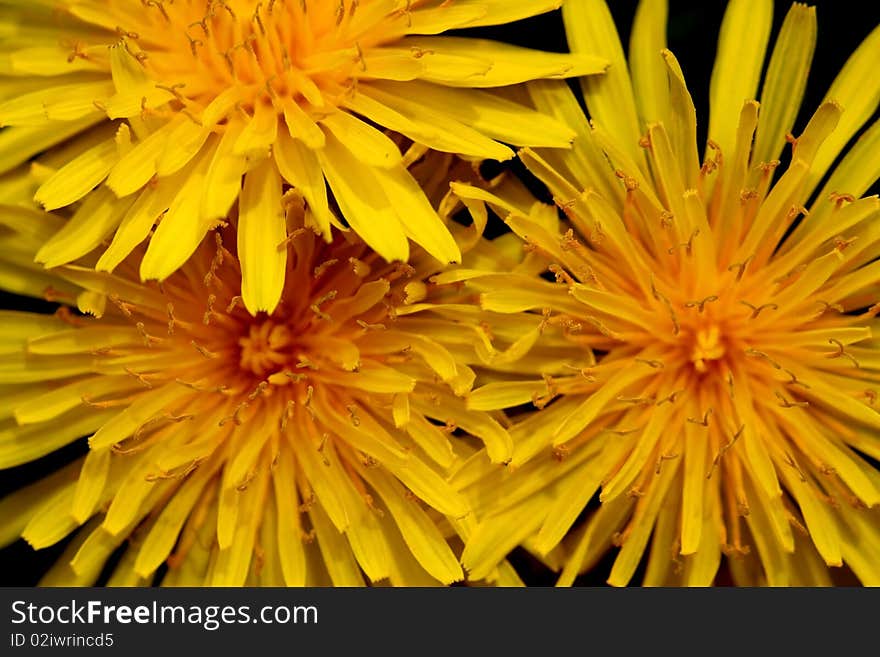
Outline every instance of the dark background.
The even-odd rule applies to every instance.
[[[822,99],[835,76],[850,54],[880,20],[880,4],[875,0],[813,0],[818,16],[818,40],[804,102],[793,133],[798,134]],[[668,46],[680,61],[691,94],[696,104],[700,145],[704,143],[708,112],[708,92],[718,33],[726,3],[720,0],[669,0]],[[559,11],[501,27],[470,30],[465,33],[545,50],[564,52],[567,47]],[[0,551],[0,586],[33,586],[63,551],[66,541],[36,553],[21,540]],[[86,446],[83,440],[39,461],[0,473],[0,498],[85,452]],[[556,576],[522,550],[516,550],[510,559],[528,585],[553,585]],[[624,47],[628,49],[630,27],[638,0],[608,0]],[[0,308],[54,311],[54,305],[0,292]],[[604,585],[614,557],[613,552],[593,570],[578,579],[576,584],[590,586]],[[774,24],[768,51],[768,60],[776,34],[791,3],[777,0],[775,4]],[[725,583],[723,572],[719,577],[719,583]],[[640,581],[638,572],[633,582]],[[851,583],[844,577],[841,583]]]

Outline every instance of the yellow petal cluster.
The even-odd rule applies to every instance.
[[[738,584],[814,585],[831,583],[831,567],[847,566],[864,584],[879,584],[880,515],[880,361],[878,285],[880,273],[880,200],[863,195],[878,177],[878,123],[871,124],[836,166],[832,166],[850,139],[878,109],[880,81],[873,71],[880,55],[880,28],[856,49],[805,127],[791,136],[816,38],[815,10],[796,3],[786,15],[758,94],[772,17],[772,2],[733,0],[726,11],[712,79],[709,141],[700,163],[693,102],[674,55],[665,48],[665,2],[646,0],[638,7],[628,66],[603,0],[585,0],[563,8],[571,48],[598,53],[613,63],[604,77],[583,80],[589,123],[566,86],[546,81],[528,84],[534,106],[567,121],[579,134],[572,150],[522,149],[521,160],[548,188],[563,219],[535,200],[453,184],[477,214],[492,208],[521,239],[528,254],[545,258],[546,279],[474,272],[470,281],[485,311],[543,319],[540,344],[555,346],[555,358],[520,358],[512,376],[500,374],[468,395],[470,409],[515,409],[513,458],[506,472],[477,455],[452,478],[465,484],[482,519],[462,555],[471,576],[483,574],[520,542],[561,572],[560,584],[569,584],[611,550],[617,550],[607,581],[616,586],[630,584],[642,564],[641,583],[651,585],[707,585],[713,583],[723,559]]]
[[[463,398],[477,376],[458,338],[472,330],[465,293],[429,283],[444,266],[420,249],[407,264],[389,263],[355,236],[339,234],[329,243],[304,226],[302,204],[285,247],[288,251],[283,299],[273,313],[250,314],[243,305],[242,255],[233,238],[244,233],[244,216],[206,237],[186,264],[160,284],[138,281],[139,250],[109,273],[69,264],[46,273],[30,262],[36,249],[63,220],[31,209],[3,207],[0,237],[5,288],[62,302],[55,315],[3,311],[0,334],[0,468],[34,461],[88,435],[88,453],[59,471],[0,501],[0,538],[6,543],[20,536],[38,550],[75,534],[62,557],[41,583],[57,585],[93,584],[113,554],[123,552],[108,581],[120,585],[357,585],[387,581],[395,585],[446,585],[465,578],[456,552],[475,522],[467,499],[446,480],[447,470],[485,444],[496,463],[510,459],[511,443],[506,428],[490,414],[467,409]],[[468,258],[503,262],[506,257],[471,228],[451,227]],[[453,159],[432,157],[414,168],[425,185]],[[487,578],[500,583],[517,581],[506,565]],[[432,197],[439,200],[444,190],[435,184]]]
[[[235,210],[241,217],[245,306],[252,312],[275,310],[283,286],[284,252],[275,255],[275,246],[286,237],[281,198],[292,188],[307,201],[306,225],[330,241],[332,228],[350,228],[387,260],[408,260],[411,239],[444,264],[461,260],[457,245],[405,167],[409,161],[383,129],[404,135],[419,146],[476,158],[508,159],[514,154],[506,144],[567,147],[574,135],[565,125],[486,89],[532,80],[601,72],[605,60],[595,56],[545,53],[480,39],[442,36],[448,30],[505,23],[558,8],[560,1],[430,0],[201,0],[193,3],[164,0],[3,0],[4,22],[0,43],[0,128],[0,174],[55,146],[68,148],[62,164],[42,181],[33,198],[48,211],[83,201],[69,223],[40,249],[36,259],[50,268],[66,264],[110,242],[95,267],[112,272],[137,245],[150,238],[139,272],[142,279],[164,280],[187,260],[207,233]]]

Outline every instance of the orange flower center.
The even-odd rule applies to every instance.
[[[341,0],[301,1],[205,0],[201,2],[145,2],[133,11],[116,6],[114,16],[120,23],[120,33],[138,45],[130,50],[143,64],[153,79],[161,81],[181,102],[196,101],[206,104],[228,89],[234,88],[239,92],[238,109],[250,113],[259,101],[274,105],[279,112],[292,111],[284,102],[292,100],[309,111],[337,105],[341,95],[348,91],[358,73],[365,70],[364,50],[402,35],[406,25],[405,13],[377,9],[373,3]]]
[[[270,374],[283,370],[290,360],[292,355],[293,338],[291,330],[285,324],[277,324],[270,319],[258,324],[251,324],[248,335],[239,339],[239,345],[241,349],[240,365],[242,369],[262,378]]]
[[[716,361],[722,359],[726,352],[720,328],[717,324],[711,323],[698,329],[694,337],[691,358],[695,368],[699,372],[704,373],[708,371],[712,361]]]

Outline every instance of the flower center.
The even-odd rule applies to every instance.
[[[148,13],[139,21],[127,21],[133,26],[132,33],[147,56],[142,60],[155,79],[166,81],[179,98],[208,103],[226,89],[235,88],[240,92],[237,107],[250,112],[259,97],[268,97],[279,111],[292,111],[282,106],[291,100],[306,107],[323,108],[344,92],[347,84],[363,66],[363,49],[382,41],[373,32],[377,18],[362,8],[359,16],[357,2],[322,2],[231,0],[209,0],[202,2],[175,3],[147,2],[141,10]]]
[[[270,319],[258,324],[251,324],[248,335],[239,339],[240,353],[240,367],[244,370],[252,373],[261,378],[265,378],[269,374],[282,370],[292,359],[293,336],[289,328],[283,324],[278,324]]]
[[[694,337],[694,342],[691,354],[691,361],[698,372],[705,373],[709,368],[709,362],[722,359],[726,352],[722,337],[721,331],[718,325],[713,323],[698,329]]]

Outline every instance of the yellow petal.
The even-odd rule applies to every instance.
[[[392,205],[402,226],[408,236],[443,264],[461,261],[461,253],[455,240],[434,209],[417,182],[405,167],[399,165],[389,169],[374,169],[373,173]]]
[[[135,199],[118,200],[111,191],[102,187],[89,196],[64,227],[49,240],[37,253],[35,260],[50,268],[71,262],[88,253],[100,245],[109,234],[118,226]]]
[[[639,3],[634,20],[629,46],[629,55],[634,91],[640,117],[643,123],[647,123],[662,120],[666,113],[668,98],[666,71],[660,53],[667,48],[666,27],[668,12],[668,0],[646,0]]]
[[[329,241],[331,234],[331,220],[325,181],[321,167],[317,157],[311,149],[291,137],[287,130],[281,130],[273,149],[274,159],[283,178],[302,193],[324,239]]]
[[[636,162],[642,162],[643,158],[638,144],[641,134],[628,67],[613,19],[604,0],[581,0],[565,3],[562,10],[567,38],[572,52],[599,55],[610,63],[608,71],[603,76],[592,76],[581,79],[581,86],[590,116],[601,125],[606,126],[616,140]]]
[[[328,134],[325,148],[316,152],[321,166],[345,218],[353,230],[384,258],[390,261],[396,260],[407,261],[409,254],[409,246],[403,229],[389,200],[382,190],[369,175],[370,170],[353,157],[347,149],[332,135]]]
[[[256,157],[262,157],[268,150],[272,143],[274,143],[278,128],[278,119],[275,109],[270,103],[259,101],[255,103],[254,117],[245,122],[244,128],[238,137],[233,147],[233,152],[238,155],[252,155]]]
[[[140,266],[140,275],[143,280],[164,280],[182,265],[196,249],[212,224],[200,219],[199,212],[208,163],[213,152],[213,148],[205,148],[197,162],[186,170],[189,174],[188,178],[179,188],[169,208],[151,239]]]
[[[236,122],[228,125],[211,159],[204,182],[199,212],[199,216],[203,222],[208,223],[225,218],[241,191],[242,177],[248,166],[246,157],[233,153],[233,147],[243,127],[241,123]]]
[[[94,512],[106,483],[110,468],[111,454],[111,449],[103,449],[99,450],[91,450],[85,458],[78,482],[73,495],[71,506],[71,514],[78,523],[84,523]]]
[[[422,53],[418,58],[425,68],[420,76],[424,80],[454,86],[478,88],[485,87],[498,87],[517,84],[534,79],[582,76],[605,72],[608,61],[594,54],[576,53],[549,53],[490,40],[447,36],[437,37],[408,37],[399,42],[401,47],[413,49]]]
[[[170,206],[174,198],[186,180],[186,171],[179,174],[161,179],[154,185],[148,186],[139,193],[134,203],[127,211],[114,235],[110,245],[101,256],[95,266],[96,270],[111,272],[147,237],[157,220]]]
[[[281,203],[281,179],[273,160],[266,159],[246,174],[241,196],[238,232],[238,251],[242,272],[242,294],[245,305],[252,314],[261,311],[272,313],[279,302],[284,285],[287,257],[287,247],[282,245],[287,235],[285,218]]]
[[[376,490],[389,509],[408,547],[425,570],[438,580],[447,585],[462,579],[463,575],[457,559],[436,525],[417,503],[406,497],[404,488],[392,477],[380,469],[364,470],[363,475]]]
[[[761,108],[752,159],[756,163],[769,162],[778,158],[785,143],[785,135],[791,132],[801,104],[816,43],[817,25],[815,8],[794,2],[785,17],[774,47],[761,93]]]
[[[805,194],[811,192],[822,178],[830,166],[855,133],[875,114],[880,103],[880,77],[876,73],[876,63],[880,57],[880,27],[876,27],[849,58],[827,92],[825,99],[839,104],[844,109],[838,126],[817,152]]]
[[[396,130],[418,142],[438,150],[500,160],[510,159],[514,155],[510,149],[444,112],[421,103],[409,96],[410,88],[406,89],[404,96],[377,88],[376,84],[363,84],[357,97],[346,101],[347,106],[380,124]]]
[[[345,112],[335,112],[321,119],[321,124],[329,129],[342,144],[357,158],[369,166],[387,168],[399,166],[401,159],[400,150],[386,135],[357,118]]]
[[[727,7],[723,21],[710,86],[710,113],[708,134],[721,148],[722,153],[733,153],[740,110],[744,101],[756,99],[759,79],[763,68],[766,49],[772,22],[773,4],[770,0],[731,0]]]
[[[0,130],[0,175],[14,169],[34,156],[64,141],[104,119],[103,115],[96,111],[77,119],[59,124],[55,123],[48,123],[32,126],[13,126]]]
[[[283,448],[278,456],[277,469],[272,477],[277,511],[278,532],[277,537],[279,557],[286,586],[304,586],[306,579],[306,566],[298,498],[295,482],[295,472],[291,450]]]
[[[370,91],[379,91],[396,98],[406,98],[406,104],[430,120],[430,112],[438,112],[474,129],[483,135],[503,142],[522,145],[568,148],[575,136],[571,129],[552,118],[487,91],[476,91],[450,88],[423,82],[375,82],[370,85]],[[403,101],[398,101],[396,105],[399,109]]]

